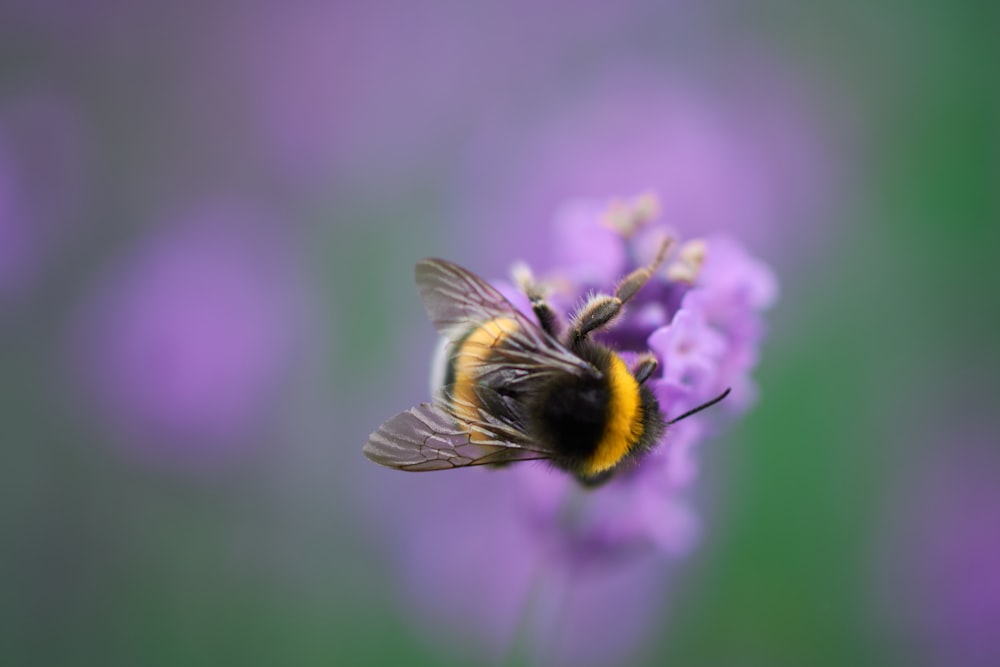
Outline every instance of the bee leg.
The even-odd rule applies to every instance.
[[[617,316],[621,309],[623,302],[618,298],[605,295],[596,295],[589,300],[574,317],[574,323],[568,334],[571,345],[580,342],[591,332],[604,326]]]
[[[591,298],[575,317],[575,323],[569,334],[570,342],[577,343],[593,331],[606,325],[618,315],[623,305],[629,301],[653,275],[663,260],[670,245],[670,239],[663,242],[653,262],[632,272],[622,280],[616,288],[614,296],[598,295]]]
[[[532,308],[539,322],[542,329],[547,333],[554,337],[558,337],[556,314],[549,304],[540,296],[535,296],[530,293],[528,295],[531,302]]]
[[[512,273],[515,281],[531,303],[532,309],[543,330],[554,337],[558,337],[558,320],[555,312],[548,303],[545,298],[543,291],[536,282],[529,268],[523,264],[515,266]]]
[[[659,363],[656,357],[651,353],[645,353],[638,358],[632,373],[635,378],[640,385],[644,383],[657,370]]]
[[[662,262],[671,243],[670,239],[666,239],[661,245],[655,258],[649,265],[637,269],[628,275],[616,288],[615,295],[623,303],[627,303],[652,276]]]

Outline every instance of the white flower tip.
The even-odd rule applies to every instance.
[[[643,226],[658,218],[662,209],[658,197],[653,191],[647,191],[631,199],[623,200],[618,199],[612,200],[602,218],[603,223],[620,234],[625,238],[631,238],[639,227]]]
[[[535,282],[533,272],[525,261],[515,261],[510,268],[510,275],[513,282],[520,287],[533,284]]]
[[[702,239],[692,239],[684,244],[680,249],[679,256],[682,260],[687,261],[691,263],[695,263],[700,266],[704,261],[707,251],[707,243]]]
[[[652,191],[647,191],[635,197],[632,201],[634,212],[642,220],[643,224],[650,222],[659,218],[662,210],[661,203],[658,195]]]
[[[694,284],[697,280],[704,264],[707,253],[707,243],[702,239],[693,239],[683,244],[677,254],[677,258],[667,267],[667,276],[672,281],[690,284]]]

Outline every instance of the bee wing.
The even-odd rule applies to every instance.
[[[417,263],[415,271],[417,286],[429,316],[438,332],[452,342],[458,342],[475,325],[499,318],[512,319],[517,324],[513,331],[506,331],[503,349],[505,367],[512,371],[521,379],[556,372],[566,372],[580,376],[591,376],[598,373],[597,369],[573,354],[518,310],[498,291],[478,276],[446,260],[428,259]]]
[[[381,465],[407,471],[432,471],[496,463],[549,458],[549,453],[528,443],[520,430],[495,419],[488,418],[460,419],[439,404],[423,403],[391,418],[369,437],[363,451],[370,460]]]
[[[436,470],[479,465],[551,458],[555,453],[527,434],[527,410],[516,400],[482,385],[473,387],[475,395],[468,400],[456,396],[454,384],[441,388],[437,403],[425,403],[393,417],[372,434],[364,449],[366,456],[379,464],[410,471]]]

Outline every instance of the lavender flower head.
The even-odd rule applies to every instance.
[[[665,558],[687,554],[698,541],[699,523],[684,497],[697,476],[696,450],[712,430],[712,417],[703,412],[669,427],[661,442],[637,464],[596,489],[583,489],[571,476],[540,463],[520,463],[500,470],[473,469],[405,479],[394,485],[400,501],[392,504],[392,518],[406,520],[397,549],[410,591],[430,631],[459,624],[463,635],[488,644],[496,653],[525,652],[538,664],[598,663],[619,658],[637,645],[658,610]],[[729,386],[734,390],[721,411],[732,414],[744,411],[754,401],[756,390],[750,377],[764,332],[760,314],[776,300],[777,284],[768,266],[750,256],[736,241],[723,236],[687,240],[658,221],[658,201],[645,194],[630,201],[573,202],[564,206],[556,215],[552,263],[534,277],[549,290],[548,299],[558,313],[569,313],[591,292],[611,293],[617,281],[634,269],[650,262],[665,239],[672,239],[671,252],[655,276],[641,289],[612,328],[596,336],[629,361],[632,356],[652,349],[661,367],[648,382],[668,420],[712,399]],[[511,283],[497,282],[496,287],[529,318],[534,318],[529,302]]]

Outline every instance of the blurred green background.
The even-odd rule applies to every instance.
[[[760,405],[703,453],[697,504],[705,525],[703,546],[677,567],[664,619],[635,664],[716,665],[988,665],[1000,654],[1000,551],[989,529],[1000,534],[998,424],[998,184],[997,12],[986,3],[627,3],[578,7],[570,2],[397,5],[390,3],[125,3],[15,2],[0,7],[0,484],[0,661],[4,664],[467,664],[468,649],[418,634],[394,585],[381,532],[359,488],[372,482],[359,448],[379,421],[423,396],[433,337],[411,283],[414,260],[440,254],[498,275],[512,259],[485,241],[503,230],[480,221],[513,191],[546,126],[566,99],[584,99],[610,71],[642,70],[643,81],[683,80],[702,91],[752,91],[762,77],[799,91],[801,120],[818,147],[797,160],[812,181],[787,185],[798,207],[766,232],[733,229],[776,267],[783,290],[759,369]],[[985,491],[953,502],[936,474],[967,462]],[[128,347],[151,337],[163,354],[156,366],[137,361]],[[959,545],[928,565],[924,556],[936,542]],[[972,516],[985,516],[984,529],[950,532]],[[953,572],[979,552],[988,554],[960,578]]]

